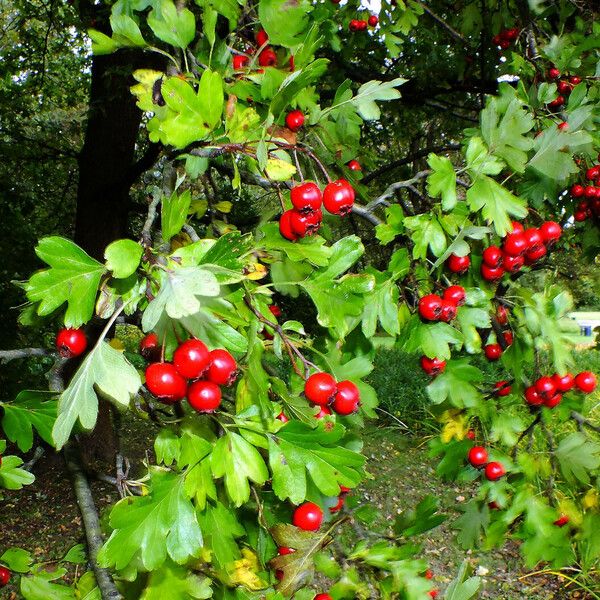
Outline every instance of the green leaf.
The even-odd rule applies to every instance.
[[[11,490],[19,490],[25,485],[29,485],[35,481],[34,475],[24,469],[18,468],[24,463],[19,457],[13,456],[3,456],[0,466],[0,488]]]
[[[175,3],[171,0],[155,0],[153,3],[153,8],[148,15],[147,20],[148,24],[156,36],[161,40],[173,46],[184,49],[192,42],[195,36],[196,26],[194,14],[186,8],[177,9]]]
[[[241,557],[240,550],[235,540],[245,535],[245,530],[237,519],[235,513],[219,501],[214,504],[209,503],[203,512],[198,512],[198,517],[205,541],[205,547],[212,552],[212,562],[218,568],[226,571],[232,567],[233,562]]]
[[[447,244],[446,235],[442,226],[436,215],[432,213],[428,213],[405,218],[404,223],[405,227],[412,232],[411,237],[414,243],[413,252],[414,259],[422,259],[426,258],[429,247],[435,256],[439,256],[446,250]]]
[[[122,239],[111,243],[106,249],[104,255],[106,262],[106,268],[112,272],[113,277],[120,279],[124,279],[132,275],[137,270],[143,253],[143,249],[141,245],[134,241],[129,239]]]
[[[441,197],[442,201],[442,210],[447,211],[451,210],[457,203],[456,187],[456,174],[450,158],[437,156],[436,154],[430,153],[427,160],[432,172],[427,179],[427,186],[428,194],[434,197]]]
[[[466,154],[467,166],[469,173],[473,179],[477,179],[482,175],[495,175],[499,174],[504,166],[504,162],[491,155],[483,140],[479,137],[475,136],[470,139],[467,147]]]
[[[392,336],[397,335],[400,329],[398,313],[399,290],[394,279],[389,277],[388,273],[371,272],[375,275],[376,286],[372,293],[366,298],[363,314],[362,327],[363,332],[368,339],[375,335],[378,320],[386,332]]]
[[[482,214],[486,221],[493,224],[498,235],[503,236],[512,229],[511,216],[521,219],[527,216],[526,202],[513,194],[494,180],[486,176],[478,176],[467,192],[467,201],[472,211],[482,210]]]
[[[29,301],[38,302],[37,313],[42,316],[49,315],[67,301],[67,308],[64,319],[65,327],[77,328],[89,321],[92,316],[98,287],[104,270],[103,265],[92,258],[71,241],[57,236],[42,238],[36,248],[36,254],[51,268],[37,272],[24,285]]]
[[[449,359],[451,355],[450,345],[455,345],[460,346],[462,343],[462,336],[460,332],[447,323],[440,322],[432,323],[422,323],[416,314],[409,323],[404,339],[405,348],[407,352],[412,352],[425,355],[431,358],[439,358],[445,360]]]
[[[113,39],[121,46],[130,46],[145,47],[147,44],[144,39],[138,25],[134,19],[128,15],[121,13],[122,14],[117,14],[113,11],[110,18],[110,22],[113,33]]]
[[[161,566],[168,556],[177,563],[183,563],[191,558],[199,556],[202,548],[202,536],[193,505],[184,492],[184,476],[153,468],[151,472],[150,493],[145,496],[124,498],[115,505],[110,514],[110,525],[113,529],[110,537],[100,550],[98,557],[99,564],[107,568],[123,569],[135,561],[139,563],[145,570],[152,571]]]
[[[461,547],[466,550],[477,546],[480,539],[487,529],[489,522],[489,509],[485,503],[480,505],[476,500],[472,500],[463,507],[460,507],[464,513],[455,521],[454,528],[459,530],[457,539]]]
[[[220,124],[224,101],[223,82],[220,73],[205,69],[200,80],[198,95],[199,107],[205,123],[209,128],[213,129]]]
[[[94,55],[105,55],[113,53],[120,48],[120,44],[107,35],[95,29],[88,29],[87,32],[92,41],[92,51]]]
[[[296,167],[291,162],[278,158],[268,158],[265,171],[269,179],[276,181],[285,181],[290,179],[296,172]]]
[[[102,600],[101,594],[96,582],[94,574],[92,571],[87,571],[75,582],[75,593],[77,600]]]
[[[310,21],[311,4],[306,0],[261,0],[258,6],[258,15],[260,23],[267,33],[271,44],[292,47],[302,42],[302,33],[308,28]]]
[[[0,557],[0,563],[7,566],[12,571],[19,573],[26,573],[30,571],[30,566],[33,561],[31,553],[21,548],[8,548]]]
[[[139,600],[163,600],[167,598],[173,600],[207,599],[212,597],[213,592],[210,578],[197,575],[186,567],[180,566],[170,561],[166,561],[160,568],[152,571],[142,594]]]
[[[278,225],[274,223],[267,223],[260,228],[264,236],[259,243],[264,249],[269,250],[282,251],[292,262],[300,262],[307,261],[316,266],[327,266],[331,253],[331,248],[325,245],[325,240],[320,236],[316,235],[303,238],[296,242],[292,242],[284,239],[279,232]]]
[[[95,426],[98,410],[98,393],[119,405],[125,406],[129,404],[131,396],[137,392],[141,384],[140,376],[135,368],[128,362],[123,353],[119,352],[103,341],[90,351],[60,397],[58,404],[58,415],[51,434],[57,449],[61,449],[68,440],[75,423],[79,420],[83,429],[90,430]]]
[[[399,536],[410,537],[419,535],[436,527],[446,520],[446,515],[438,514],[439,506],[439,500],[434,496],[428,495],[417,504],[416,508],[402,511],[396,518],[394,525],[394,530]]]
[[[566,481],[573,485],[578,481],[586,485],[590,483],[590,473],[596,471],[600,466],[600,445],[587,438],[583,433],[578,432],[574,432],[563,439],[559,444],[556,450],[556,456]]]
[[[404,231],[404,214],[401,206],[397,204],[394,204],[386,208],[386,222],[376,226],[375,230],[377,239],[384,245],[386,245],[392,241]]]
[[[427,387],[427,391],[429,396],[434,403],[439,404],[448,399],[453,405],[460,408],[477,406],[482,398],[481,393],[474,384],[478,384],[482,382],[483,378],[483,374],[478,368],[473,366],[468,363],[468,359],[451,360],[447,365],[445,371],[437,376]]]
[[[64,578],[67,569],[62,568],[58,568],[51,572],[43,570],[37,570],[29,576],[22,576],[20,583],[20,590],[25,600],[75,600],[76,596],[74,590],[70,587],[51,582]]]
[[[31,391],[25,390],[20,392],[13,403],[2,403],[3,412],[2,427],[9,440],[16,443],[22,452],[28,452],[33,444],[33,428],[48,444],[53,445],[51,432],[57,413],[57,401],[53,399],[55,395],[44,391]]]
[[[87,559],[85,547],[83,544],[76,544],[70,548],[62,559],[63,562],[69,562],[75,564],[81,564],[86,563]]]
[[[469,577],[472,568],[469,562],[465,560],[462,564],[458,574],[454,580],[449,585],[444,596],[445,600],[469,600],[475,597],[478,593],[481,586],[481,579],[478,577]]]
[[[261,486],[269,477],[269,472],[263,459],[257,449],[238,434],[229,432],[219,439],[215,445],[211,458],[211,466],[213,474],[216,478],[224,477],[227,493],[236,506],[240,506],[249,500],[250,493],[249,480]]]
[[[522,420],[519,416],[506,412],[501,412],[496,415],[494,415],[492,428],[490,432],[490,439],[493,441],[499,441],[506,446],[511,447],[515,445],[518,439],[518,435],[526,428]]]
[[[352,98],[351,102],[356,108],[361,117],[366,120],[376,120],[380,118],[381,114],[376,101],[386,101],[398,99],[402,96],[399,91],[395,88],[400,86],[408,80],[401,78],[397,78],[390,81],[384,82],[376,80],[372,80],[361,85],[356,95]]]
[[[464,346],[467,352],[471,354],[481,351],[481,340],[477,328],[491,328],[490,316],[488,311],[481,308],[462,306],[457,310],[457,318],[464,337]]]
[[[187,190],[180,195],[174,190],[170,198],[164,197],[161,203],[161,226],[163,239],[167,242],[174,236],[180,232],[186,221],[191,201],[191,190]]]
[[[195,0],[197,4],[207,9],[211,9],[224,16],[229,21],[230,29],[233,29],[237,24],[241,11],[241,7],[237,0]]]

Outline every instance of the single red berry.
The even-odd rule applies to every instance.
[[[496,313],[496,319],[499,325],[504,326],[508,324],[508,312],[505,306],[501,305],[500,304],[497,308]]]
[[[502,349],[500,345],[496,343],[497,344],[489,344],[484,347],[484,353],[486,357],[489,361],[496,361],[501,357],[502,353]]]
[[[542,245],[534,249],[527,251],[525,255],[526,262],[530,264],[539,260],[547,254],[547,250],[546,246]]]
[[[265,45],[268,41],[269,37],[265,30],[264,29],[260,29],[256,34],[256,40],[257,44],[259,47]]]
[[[527,243],[528,249],[532,250],[542,245],[544,241],[541,232],[536,228],[530,228],[525,231],[523,235],[525,236]]]
[[[484,263],[481,263],[481,274],[486,281],[496,281],[502,278],[505,272],[503,268],[501,267],[494,268],[490,267]]]
[[[368,24],[367,20],[359,20],[358,22],[360,31],[365,31],[367,28]]]
[[[500,397],[504,397],[510,395],[512,388],[510,384],[507,380],[502,380],[494,384],[495,393],[494,391],[495,396]]]
[[[425,578],[429,580],[431,580],[433,577],[433,572],[429,569],[427,569],[424,575]]]
[[[209,381],[199,380],[190,384],[187,394],[188,403],[198,412],[207,413],[213,412],[221,405],[222,395],[219,386]]]
[[[582,222],[588,219],[589,215],[586,211],[577,210],[574,214],[574,220],[578,222]]]
[[[457,306],[461,306],[465,303],[466,299],[466,293],[464,287],[456,285],[450,286],[443,292],[443,300],[447,300]]]
[[[535,386],[530,386],[525,389],[525,398],[527,403],[531,406],[538,406],[543,404],[543,398],[541,398],[536,390]]]
[[[502,264],[503,254],[501,250],[496,246],[490,246],[483,251],[482,257],[484,264],[491,268],[499,268]]]
[[[504,476],[506,472],[502,464],[494,461],[487,464],[485,468],[485,477],[490,481],[495,481],[499,479]]]
[[[563,121],[557,125],[557,128],[561,131],[566,131],[569,129],[569,125],[568,123]]]
[[[467,434],[466,435],[467,439],[471,440],[475,440],[476,436],[475,432],[472,430],[468,430]]]
[[[503,249],[504,253],[513,256],[517,256],[523,254],[528,248],[528,243],[525,237],[524,233],[517,232],[515,233],[511,233],[507,235],[503,243]]]
[[[356,19],[352,19],[349,23],[349,29],[351,32],[355,32],[360,31],[361,28],[360,21]]]
[[[446,264],[451,272],[459,274],[463,274],[469,269],[471,261],[468,255],[463,256],[459,256],[455,254],[451,254],[449,258],[447,259]]]
[[[555,242],[560,238],[562,234],[562,230],[561,226],[557,223],[552,221],[548,221],[543,223],[539,230],[542,237],[543,242],[547,244]]]
[[[573,197],[580,197],[584,195],[584,188],[582,185],[578,184],[574,184],[571,188],[570,192]]]
[[[377,15],[370,15],[368,19],[368,25],[372,27],[376,27],[379,21],[379,19]]]
[[[276,418],[285,424],[285,423],[289,422],[289,418],[286,416],[284,412],[281,412]]]
[[[0,588],[5,587],[8,583],[11,577],[11,573],[10,570],[3,566],[0,566]]]
[[[448,323],[455,319],[457,315],[457,306],[452,300],[448,300],[442,299],[442,308],[439,319],[441,321]]]
[[[512,221],[511,224],[511,229],[510,233],[524,233],[525,229],[523,225],[517,221]]]
[[[350,381],[346,380],[337,383],[337,390],[332,403],[332,408],[337,414],[344,415],[348,415],[357,411],[360,403],[360,393],[356,385]]]
[[[286,116],[285,121],[286,125],[291,131],[296,132],[300,130],[304,124],[305,120],[305,115],[301,110],[297,109],[289,112]]]
[[[519,28],[512,28],[505,31],[505,39],[509,40],[510,41],[515,41],[518,37],[520,32]]]
[[[556,386],[553,379],[547,376],[544,376],[537,379],[535,383],[535,389],[542,399],[548,399],[552,397],[556,392]]]
[[[420,359],[420,363],[421,367],[426,374],[432,376],[438,375],[444,371],[446,366],[446,361],[442,360],[438,358],[430,358],[424,355]]]
[[[340,494],[344,494],[346,495],[350,493],[351,493],[352,489],[346,486],[340,485]]]
[[[600,174],[600,165],[596,165],[592,167],[587,169],[585,175],[587,180],[593,180],[597,179]]]
[[[582,81],[581,77],[577,76],[570,76],[569,78],[569,82],[574,86],[578,85]]]
[[[506,254],[503,259],[503,269],[507,272],[512,274],[516,273],[523,267],[525,263],[525,258],[521,255],[517,256],[513,256]]]
[[[325,406],[331,402],[337,391],[337,383],[334,377],[328,373],[322,372],[313,374],[305,381],[304,391],[306,398],[311,402],[318,405]]]
[[[339,495],[337,504],[333,506],[329,507],[329,512],[333,514],[339,512],[342,508],[344,504],[344,497]]]
[[[592,199],[596,197],[596,189],[593,185],[589,185],[584,188],[584,196],[587,198]]]
[[[210,362],[208,349],[204,343],[197,339],[190,339],[180,344],[175,351],[173,357],[173,363],[181,376],[187,379],[197,379],[205,372],[208,367]]]
[[[572,88],[571,84],[567,81],[563,80],[558,82],[557,87],[559,94],[569,95],[572,89]]]
[[[277,56],[271,47],[267,47],[260,52],[258,61],[260,66],[263,67],[274,66],[277,62]]]
[[[346,179],[338,179],[338,180],[328,183],[323,192],[323,204],[327,211],[333,214],[342,216],[347,214],[351,211],[355,198],[355,191],[351,184]]]
[[[300,212],[311,212],[321,208],[322,202],[322,193],[318,186],[313,182],[304,182],[306,183],[293,187],[290,193],[290,197],[293,207]]]
[[[468,461],[473,467],[478,468],[484,466],[488,461],[488,454],[485,448],[481,446],[474,446],[469,450],[468,457]]]
[[[292,548],[281,546],[283,547],[278,547],[278,554],[281,555],[286,555],[294,553],[296,550]]]
[[[320,209],[307,213],[303,213],[294,209],[291,211],[290,220],[291,227],[294,234],[301,238],[312,235],[317,232],[320,227],[322,220],[322,213]]]
[[[362,167],[358,161],[353,159],[348,162],[346,166],[349,170],[356,171],[362,171]]]
[[[554,394],[551,398],[544,400],[544,404],[546,407],[551,409],[558,405],[562,400],[562,395],[559,393]]]
[[[328,407],[324,406],[320,406],[320,408],[319,412],[315,414],[315,419],[320,419],[324,418],[324,417],[332,414],[331,410]]]
[[[292,228],[292,218],[293,210],[286,210],[281,216],[279,220],[279,229],[281,236],[290,241],[295,241],[299,239],[299,235],[295,234]]]
[[[492,501],[488,503],[488,508],[491,510],[500,510],[500,508],[499,504],[495,501]]]
[[[578,374],[575,378],[574,382],[577,389],[584,393],[590,393],[594,391],[596,387],[597,382],[596,377],[591,371],[585,371]]]
[[[60,356],[64,358],[73,358],[82,354],[87,349],[87,339],[83,330],[79,328],[75,329],[63,328],[57,334],[55,344]]]
[[[233,66],[234,70],[240,70],[247,66],[249,62],[249,57],[244,55],[243,55],[238,54],[233,56]]]
[[[502,333],[506,346],[509,346],[513,344],[514,338],[512,331],[506,331]]]
[[[321,593],[316,595],[315,594],[314,600],[332,600],[332,598],[329,594],[325,593]]]
[[[223,349],[215,349],[209,353],[209,358],[210,362],[206,378],[214,384],[228,386],[234,382],[237,376],[237,363],[231,354],[227,351]]]
[[[291,72],[295,71],[295,59],[294,55],[291,55],[289,59],[289,69]]]
[[[142,339],[139,346],[141,355],[148,360],[158,359],[159,349],[160,351],[158,337],[156,333],[150,333],[145,336]]]
[[[269,306],[269,310],[272,314],[274,317],[279,318],[280,317],[282,313],[281,309],[278,305],[274,304],[270,305]]]
[[[506,39],[502,39],[499,44],[500,48],[504,50],[509,48],[510,46],[510,41]]]
[[[568,373],[562,376],[556,373],[552,377],[555,384],[556,388],[559,392],[564,393],[569,391],[573,388],[575,384],[574,377],[572,374]]]
[[[146,386],[149,391],[155,396],[164,402],[168,403],[172,403],[182,399],[186,395],[187,389],[187,385],[185,380],[178,372],[174,365],[168,362],[158,362],[148,365],[145,372]]]
[[[275,572],[275,576],[278,581],[282,581],[284,578],[284,571],[281,569],[277,569]]]
[[[561,74],[559,70],[559,69],[553,67],[548,70],[548,77],[551,79],[555,79],[559,78]]]
[[[305,502],[296,508],[293,514],[292,523],[299,528],[306,531],[317,531],[321,525],[323,518],[323,512],[319,506],[311,502]]]
[[[437,597],[439,594],[440,593],[438,589],[433,589],[428,592],[429,596],[433,599],[437,598]]]
[[[420,298],[418,308],[419,314],[424,320],[435,321],[440,318],[442,311],[443,301],[441,297],[435,294],[430,294]]]
[[[563,527],[564,526],[568,523],[570,519],[567,515],[561,515],[557,520],[553,522],[553,524],[559,527]]]

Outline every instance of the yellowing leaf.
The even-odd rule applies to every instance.
[[[599,495],[596,489],[590,489],[584,496],[582,500],[582,507],[587,510],[598,507],[599,503]]]
[[[121,352],[125,350],[125,347],[123,343],[120,339],[114,338],[109,341],[109,345],[116,350],[121,351]]]
[[[277,181],[283,181],[287,180],[296,173],[296,167],[292,164],[282,159],[276,158],[271,158],[267,160],[266,173],[269,179]]]
[[[261,279],[268,275],[268,270],[266,266],[261,263],[254,263],[256,264],[250,265],[246,268],[246,278],[253,281]]]
[[[232,203],[229,201],[221,201],[216,204],[215,204],[213,208],[218,211],[226,214],[231,212],[232,207]]]
[[[443,413],[440,420],[445,423],[441,434],[441,438],[444,443],[448,443],[453,439],[460,440],[464,439],[468,428],[467,425],[467,416],[460,412],[453,410],[448,410]]]
[[[231,576],[231,582],[235,584],[240,584],[251,590],[255,590],[264,589],[268,584],[260,578],[257,574],[261,569],[258,562],[257,555],[248,548],[243,548],[242,551],[243,558],[234,562],[234,570]]]

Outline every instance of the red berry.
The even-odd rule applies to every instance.
[[[577,76],[570,76],[569,78],[569,82],[574,86],[579,84],[582,81],[581,77]]]
[[[544,400],[544,405],[549,408],[553,408],[558,405],[561,401],[563,396],[559,393],[554,394],[550,399]]]
[[[467,439],[471,440],[475,440],[476,436],[475,432],[472,430],[468,430],[467,434],[466,435]]]
[[[334,214],[343,216],[351,211],[355,198],[355,192],[351,184],[346,179],[338,179],[338,180],[328,183],[323,192],[323,203],[327,211]]]
[[[292,210],[286,210],[282,215],[279,220],[279,230],[282,236],[286,239],[290,241],[296,241],[300,237],[296,234],[295,234],[292,228],[292,214],[295,212]]]
[[[281,317],[282,312],[280,307],[275,304],[271,304],[273,305],[269,305],[269,310],[272,314],[274,316],[277,318]]]
[[[159,342],[158,337],[156,333],[150,333],[145,336],[141,340],[139,345],[142,356],[148,360],[154,358],[158,352],[159,348]]]
[[[478,468],[483,466],[487,463],[488,459],[488,454],[485,448],[481,446],[473,446],[469,451],[468,456],[468,460],[472,466]]]
[[[433,577],[433,572],[429,569],[427,569],[424,575],[425,578],[429,580],[431,580]]]
[[[355,19],[351,19],[349,23],[349,30],[352,32],[360,31],[361,28],[360,21]]]
[[[552,221],[548,221],[543,223],[539,230],[543,241],[547,244],[552,243],[556,241],[560,238],[562,234],[562,230],[561,226],[557,223]]]
[[[509,48],[510,44],[510,41],[505,39],[501,39],[499,45],[502,50]]]
[[[156,397],[167,403],[172,403],[182,399],[186,395],[187,389],[187,385],[185,379],[180,375],[175,367],[172,363],[164,362],[158,362],[150,364],[146,369],[145,376],[147,389]]]
[[[291,55],[289,59],[289,70],[293,72],[294,70],[295,72],[295,59],[294,55]]]
[[[533,250],[543,244],[543,238],[540,232],[537,228],[528,228],[524,233],[527,243],[529,250]]]
[[[292,548],[288,547],[285,547],[281,546],[283,547],[278,547],[278,554],[281,555],[286,555],[294,553],[296,550]]]
[[[340,485],[340,494],[348,494],[352,491],[351,488],[350,488],[346,486]]]
[[[289,418],[286,416],[284,412],[281,412],[276,418],[285,424],[285,423],[289,422]]]
[[[321,208],[322,202],[322,194],[318,186],[313,182],[304,182],[306,183],[293,187],[290,193],[290,197],[293,207],[300,212],[311,212]]]
[[[491,510],[499,510],[500,508],[499,504],[495,501],[492,501],[488,503],[488,508]]]
[[[547,376],[543,376],[538,379],[535,383],[535,388],[540,397],[545,400],[551,398],[556,392],[556,386],[552,378]]]
[[[448,323],[455,319],[457,315],[457,305],[452,300],[448,300],[442,299],[442,308],[439,319],[444,322]]]
[[[443,292],[443,300],[447,300],[457,306],[461,306],[465,303],[466,299],[466,293],[464,287],[456,285],[450,286]]]
[[[586,179],[591,180],[593,180],[597,179],[600,174],[600,166],[596,165],[586,170]]]
[[[197,339],[189,339],[181,344],[175,351],[173,357],[173,363],[181,376],[187,379],[197,379],[205,372],[209,365],[209,352],[205,344],[201,341]]]
[[[503,269],[507,272],[512,274],[516,273],[523,267],[525,263],[525,259],[522,255],[516,256],[505,255],[503,259]]]
[[[332,600],[332,598],[329,594],[325,593],[319,593],[321,594],[317,594],[314,598],[314,600]]]
[[[188,402],[197,412],[210,413],[217,409],[221,403],[222,395],[219,386],[209,381],[200,380],[194,382],[189,386],[187,394]]]
[[[316,419],[320,419],[324,418],[324,417],[332,414],[331,410],[328,407],[324,406],[320,406],[320,410],[319,411],[315,416]]]
[[[523,225],[516,221],[511,222],[511,224],[512,229],[510,233],[524,233],[525,229]]]
[[[305,119],[304,113],[301,110],[297,109],[290,112],[286,115],[285,121],[286,125],[291,131],[296,132],[304,125]]]
[[[349,415],[358,410],[360,399],[360,393],[356,385],[350,381],[346,380],[337,383],[337,390],[332,403],[332,408],[337,414],[344,415]]]
[[[500,397],[504,397],[509,395],[512,390],[511,386],[508,381],[504,380],[497,382],[494,386],[495,392],[495,396]]]
[[[362,167],[358,161],[353,159],[348,162],[346,166],[349,170],[356,171],[362,171]]]
[[[496,319],[499,325],[503,326],[507,325],[508,321],[508,312],[504,305],[500,305],[497,307],[496,314]]]
[[[528,248],[528,243],[525,237],[524,233],[517,232],[515,233],[511,233],[507,235],[503,243],[503,249],[504,253],[513,256],[517,256],[523,254]]]
[[[506,331],[502,333],[506,346],[509,346],[513,344],[514,338],[512,331]]]
[[[5,587],[8,583],[11,577],[11,573],[10,570],[3,566],[0,566],[0,588]]]
[[[87,346],[87,339],[82,329],[76,329],[62,328],[57,334],[55,344],[60,356],[64,358],[73,358],[82,354],[85,350]]]
[[[337,391],[337,383],[334,377],[327,373],[322,372],[313,374],[306,380],[304,390],[306,398],[311,402],[318,405],[325,406],[330,403]]]
[[[454,273],[460,274],[464,274],[469,268],[471,261],[469,255],[463,256],[459,256],[455,254],[451,254],[446,263],[450,271]]]
[[[568,523],[570,519],[567,515],[561,515],[557,520],[552,523],[558,527],[562,527]]]
[[[368,19],[368,25],[372,27],[376,27],[379,21],[378,16],[376,15],[370,15]]]
[[[580,222],[586,221],[589,215],[586,211],[577,210],[579,211],[575,211],[574,216],[575,221]]]
[[[306,531],[317,531],[321,525],[323,518],[323,512],[319,506],[311,502],[305,502],[296,508],[293,514],[292,523],[297,527]]]
[[[562,122],[558,124],[557,127],[560,131],[567,131],[569,128],[569,124],[566,122]]]
[[[421,317],[426,320],[433,321],[438,320],[440,317],[442,312],[443,302],[442,298],[435,294],[430,294],[420,298],[419,303],[418,310]]]
[[[261,51],[258,61],[260,66],[263,67],[274,66],[277,61],[277,56],[271,47],[267,47]]]
[[[442,360],[438,358],[430,358],[423,355],[420,359],[420,363],[423,370],[427,375],[434,376],[441,373],[445,370],[446,365],[446,361]]]
[[[249,57],[248,57],[244,55],[239,55],[239,54],[233,56],[233,66],[234,70],[240,70],[247,66],[249,62]]]
[[[555,79],[559,78],[561,74],[559,70],[556,68],[550,68],[548,72],[548,77],[551,79]]]
[[[519,28],[510,28],[512,29],[508,29],[505,33],[505,39],[509,40],[510,41],[515,41],[518,37],[520,32]]]
[[[562,376],[558,374],[553,374],[552,378],[555,384],[556,388],[559,392],[563,393],[567,392],[571,390],[575,384],[573,374],[568,373]]]
[[[429,596],[433,599],[437,598],[437,597],[439,594],[440,593],[438,589],[433,589],[428,592]]]
[[[597,382],[596,377],[591,371],[585,371],[578,374],[575,378],[574,382],[577,389],[584,393],[590,393],[594,391],[596,387]]]
[[[494,461],[487,464],[485,468],[485,477],[490,481],[495,481],[499,479],[505,475],[505,470],[502,464]]]
[[[531,406],[538,406],[543,404],[543,398],[541,398],[536,390],[535,386],[530,386],[525,389],[525,398],[527,403]]]
[[[291,210],[290,221],[292,232],[301,238],[312,235],[317,232],[320,227],[322,220],[322,213],[320,209],[307,213],[303,213],[295,210]]]
[[[481,274],[486,281],[496,281],[502,278],[505,272],[503,268],[501,267],[494,268],[490,267],[484,263],[482,263],[481,268]]]
[[[571,188],[570,192],[573,197],[580,197],[584,195],[584,188],[582,185],[578,184],[574,184]]]
[[[543,245],[528,251],[525,256],[527,262],[531,263],[541,259],[547,254],[547,247]]]
[[[571,84],[567,81],[558,81],[557,87],[558,93],[566,95],[570,94],[572,88]]]
[[[587,198],[592,199],[596,197],[596,189],[593,185],[589,185],[584,188],[584,196]]]
[[[486,357],[489,361],[496,361],[501,357],[502,353],[502,349],[500,345],[496,343],[497,344],[489,344],[484,347],[484,353]]]
[[[215,384],[229,386],[234,382],[237,376],[237,363],[231,354],[227,351],[223,349],[215,349],[209,353],[210,362],[206,378],[211,382]]]
[[[482,257],[484,264],[491,268],[499,268],[502,264],[503,254],[501,250],[496,246],[490,246],[483,251]]]
[[[269,37],[265,30],[264,29],[260,29],[256,34],[256,41],[259,47],[265,45],[268,41]]]
[[[333,514],[339,512],[342,508],[344,504],[344,497],[339,495],[337,504],[333,506],[329,507],[329,512]]]

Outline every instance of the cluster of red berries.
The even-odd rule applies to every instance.
[[[600,165],[594,165],[586,170],[585,175],[586,179],[595,183],[585,186],[579,184],[575,184],[570,188],[571,196],[575,198],[584,198],[578,204],[574,213],[574,217],[575,221],[581,222],[593,217],[600,218]]]
[[[220,386],[230,386],[237,378],[237,363],[230,353],[223,349],[217,349],[210,351],[202,341],[193,338],[180,343],[173,356],[173,362],[154,362],[148,365],[145,374],[147,389],[163,403],[172,404],[186,397],[190,406],[199,412],[206,413],[212,412],[220,406],[222,398]],[[158,340],[155,334],[148,334],[140,344],[142,353],[147,355],[158,348]]]
[[[465,303],[466,297],[465,289],[461,286],[453,285],[444,290],[442,297],[436,294],[429,294],[420,298],[418,307],[419,315],[423,320],[433,322],[437,321],[450,322],[457,316],[457,308]]]
[[[504,466],[499,462],[493,461],[488,463],[488,454],[486,449],[482,446],[474,446],[469,450],[468,457],[469,463],[475,468],[479,469],[484,468],[484,476],[490,481],[497,481],[506,474]]]
[[[279,219],[279,229],[282,236],[287,240],[294,241],[317,232],[322,222],[322,206],[331,214],[343,216],[350,212],[354,203],[355,191],[351,184],[346,179],[338,179],[327,184],[322,192],[315,182],[305,182],[293,188],[290,193],[290,197],[293,209],[285,211]]]
[[[561,402],[563,394],[570,391],[575,387],[578,391],[588,394],[595,390],[597,382],[596,377],[592,372],[584,371],[575,376],[569,373],[563,375],[555,374],[551,376],[543,376],[537,379],[534,384],[526,388],[524,394],[527,404],[531,406],[539,406],[543,405],[549,408],[553,408]]]
[[[482,254],[481,275],[486,281],[496,281],[502,278],[505,273],[515,274],[525,265],[529,266],[546,256],[548,249],[562,236],[562,228],[558,223],[551,221],[546,221],[538,228],[531,228],[525,229],[521,223],[512,222],[512,231],[505,236],[501,248],[494,245],[485,249]]]
[[[59,355],[64,358],[73,358],[82,354],[87,349],[87,339],[83,329],[78,329],[62,328],[57,334],[55,344]]]
[[[377,27],[379,20],[377,15],[370,15],[367,20],[352,19],[349,23],[349,30],[352,32],[363,31],[367,30],[367,26],[373,27]]]
[[[565,96],[567,96],[571,93],[572,89],[582,81],[581,77],[574,75],[561,79],[561,73],[557,68],[553,67],[548,70],[548,79],[551,81],[557,81],[557,90],[559,94],[556,99],[547,104],[549,108],[553,109],[562,107],[565,103]]]
[[[520,30],[519,28],[510,28],[512,29],[502,30],[496,35],[492,38],[492,42],[495,46],[499,47],[504,50],[510,47],[511,43],[517,40],[519,36]]]
[[[255,36],[256,42],[259,48],[262,48],[258,57],[258,64],[262,67],[276,66],[277,62],[277,55],[271,46],[266,45],[269,39],[268,35],[264,29],[260,29]],[[233,68],[237,71],[244,69],[250,63],[250,56],[246,54],[237,54],[233,56]],[[289,67],[292,72],[294,69],[294,58],[292,55],[289,60]],[[251,53],[255,52],[253,48],[250,52]]]
[[[305,383],[304,389],[304,393],[307,399],[313,404],[321,408],[321,412],[317,417],[327,414],[331,414],[330,406],[337,415],[349,415],[357,411],[360,405],[360,393],[356,385],[348,380],[337,382],[333,376],[327,373],[321,372],[310,375]]]

